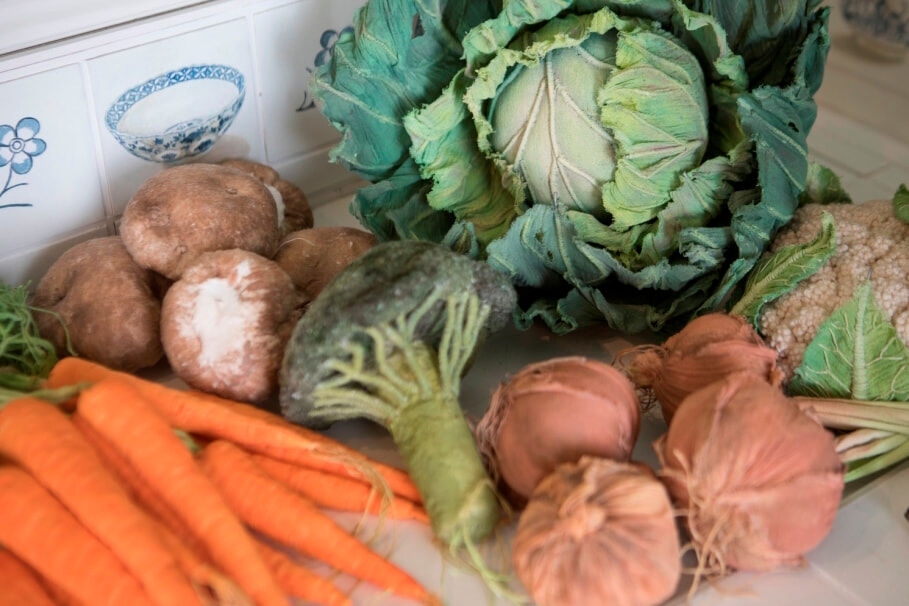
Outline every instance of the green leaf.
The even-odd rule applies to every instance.
[[[802,245],[793,245],[785,247],[758,263],[749,275],[741,298],[731,309],[732,313],[744,316],[758,328],[758,319],[762,306],[790,291],[800,282],[817,272],[836,251],[836,239],[835,224],[832,216],[826,212],[822,214],[820,234],[812,241]]]
[[[894,212],[896,216],[904,222],[909,223],[909,190],[904,183],[902,184],[896,193],[893,199]]]
[[[613,218],[613,225],[620,230],[645,222],[656,216],[669,200],[669,192],[680,184],[680,174],[697,166],[703,157],[708,141],[708,109],[704,76],[696,57],[675,37],[661,31],[636,31],[619,33],[616,56],[617,71],[599,92],[598,101],[602,107],[602,122],[616,137],[616,167],[614,179],[603,188],[603,204]]]
[[[354,33],[341,35],[333,50],[331,60],[316,70],[310,82],[310,90],[322,112],[342,134],[342,141],[332,152],[332,157],[363,177],[374,181],[389,178],[408,157],[410,140],[401,122],[403,116],[414,108],[435,99],[456,73],[463,67],[461,38],[469,29],[498,13],[500,2],[488,0],[409,0],[381,1],[372,0],[359,9],[354,18]]]
[[[744,57],[750,79],[757,84],[781,85],[785,83],[789,73],[791,59],[804,37],[807,18],[814,9],[814,3],[810,0],[685,0],[687,4],[696,10],[710,15],[717,19],[724,29],[735,52]]]
[[[465,78],[460,72],[438,99],[405,117],[404,124],[412,141],[411,154],[419,166],[423,177],[432,181],[432,187],[427,196],[427,201],[432,208],[451,212],[459,220],[473,223],[475,237],[484,244],[502,235],[517,214],[516,202],[512,192],[505,188],[495,166],[481,153],[476,144],[476,133],[465,105],[461,100],[465,91]]]
[[[799,197],[800,205],[812,203],[822,204],[839,203],[852,203],[851,198],[842,187],[839,177],[830,169],[818,163],[811,162],[809,166],[804,190]]]
[[[858,400],[909,401],[909,350],[902,342],[894,327],[875,303],[870,281],[858,288],[853,298],[834,312],[821,326],[818,333],[805,351],[803,361],[789,385],[793,394],[833,398],[849,398]]]

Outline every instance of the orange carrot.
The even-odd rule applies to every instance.
[[[195,536],[187,525],[152,487],[141,478],[129,460],[96,431],[77,411],[71,418],[74,424],[99,455],[106,467],[124,487],[134,502],[138,504],[156,521],[184,538],[189,548],[201,557],[207,557],[204,544]]]
[[[66,415],[49,403],[31,398],[21,398],[0,409],[0,455],[12,460],[27,470],[74,514],[77,519],[116,555],[143,586],[151,600],[160,606],[185,605],[202,606],[196,592],[181,571],[173,555],[160,541],[149,518],[132,502],[123,488],[105,468],[95,451]]]
[[[318,506],[331,509],[360,513],[367,511],[374,514],[385,515],[393,519],[410,520],[429,522],[428,517],[424,509],[410,500],[395,496],[383,513],[380,496],[367,485],[359,481],[280,461],[264,455],[252,454],[254,461],[271,476],[299,493]]]
[[[260,553],[285,592],[292,596],[328,606],[350,606],[351,600],[331,583],[303,566],[296,563],[283,553],[259,541]]]
[[[129,461],[92,428],[77,412],[73,417],[73,423],[97,452],[109,470],[124,486],[131,497],[152,519],[156,531],[164,544],[174,555],[183,572],[194,586],[204,588],[215,600],[205,599],[206,604],[210,603],[227,606],[251,606],[251,601],[231,579],[209,564],[205,547],[186,525],[160,496],[140,479]]]
[[[113,553],[90,532],[49,492],[30,475],[19,467],[2,465],[0,472],[0,542],[50,582],[60,586],[66,593],[82,603],[93,606],[118,606],[126,604],[133,606],[153,606],[151,601],[136,578],[131,575]]]
[[[140,477],[159,494],[164,501],[204,544],[212,561],[233,578],[259,606],[286,606],[286,600],[257,551],[254,540],[234,514],[165,420],[161,418],[137,391],[127,383],[112,379],[98,382],[80,394],[77,413],[99,434],[124,456]]]
[[[249,405],[206,394],[177,390],[121,372],[112,370],[83,358],[67,357],[56,364],[47,381],[47,387],[56,387],[85,382],[96,382],[108,378],[118,378],[131,385],[144,396],[169,423],[190,433],[229,440],[249,450],[325,471],[356,478],[366,478],[370,471],[379,473],[394,493],[417,502],[420,498],[417,489],[406,473],[392,467],[369,461],[364,455],[320,434],[292,424],[276,416]]]
[[[270,477],[241,449],[227,441],[215,441],[204,448],[200,456],[201,466],[220,490],[236,513],[252,528],[303,553],[401,596],[425,602],[436,602],[435,598],[407,574],[362,544],[307,500]]]
[[[14,555],[8,551],[0,548],[0,601],[0,606],[54,606],[54,602],[31,569]]]
[[[213,599],[207,599],[206,604],[221,606],[252,606],[252,602],[234,582],[207,562],[197,553],[187,545],[172,531],[163,524],[159,523],[159,532],[164,542],[176,556],[184,572],[196,586],[202,588],[211,595]]]

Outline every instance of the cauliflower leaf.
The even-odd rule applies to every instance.
[[[909,401],[909,351],[886,316],[876,304],[870,280],[858,288],[853,298],[836,311],[822,324],[818,333],[806,349],[802,363],[789,385],[790,391],[798,395],[861,400],[896,401]]]
[[[821,221],[821,231],[814,240],[803,245],[793,245],[785,247],[758,263],[749,275],[742,296],[731,309],[731,313],[743,316],[759,330],[758,321],[760,311],[763,305],[793,290],[798,283],[814,274],[836,251],[836,234],[834,218],[828,213],[823,213]]]
[[[895,215],[904,222],[909,223],[909,190],[904,183],[902,184],[896,193],[893,199],[894,211]]]

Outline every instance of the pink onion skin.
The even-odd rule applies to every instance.
[[[680,576],[680,548],[673,510],[666,489],[645,466],[583,456],[579,462],[562,464],[538,485],[520,518],[512,554],[516,571],[536,602],[542,606],[641,606],[660,603],[673,595]]]
[[[784,375],[776,366],[777,352],[766,345],[750,324],[743,317],[722,313],[712,313],[694,319],[679,332],[671,337],[660,347],[645,347],[632,361],[628,371],[631,380],[639,387],[652,389],[653,394],[659,402],[666,422],[670,423],[677,408],[689,394],[732,373],[748,371],[760,376],[773,385],[780,385]]]
[[[736,373],[689,395],[678,408],[667,433],[653,444],[663,467],[661,474],[678,507],[689,511],[688,526],[696,547],[713,564],[738,569],[763,571],[803,563],[803,555],[819,544],[832,526],[842,493],[844,468],[836,452],[832,434],[798,409],[780,390],[752,373]]]
[[[489,409],[477,428],[480,450],[486,454],[493,469],[493,476],[500,478],[520,499],[527,499],[540,481],[561,463],[577,461],[583,454],[628,461],[640,427],[640,406],[633,385],[617,370],[608,364],[580,357],[563,357],[527,366],[496,390]]]

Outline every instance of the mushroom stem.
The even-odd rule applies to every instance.
[[[416,327],[435,302],[428,301],[412,314],[398,317],[394,324],[363,330],[372,347],[354,341],[348,348],[349,359],[331,361],[336,376],[322,383],[314,392],[313,418],[336,419],[345,416],[367,416],[389,429],[422,496],[436,535],[453,550],[485,537],[493,530],[501,514],[498,497],[481,461],[471,432],[462,414],[458,400],[460,378],[473,353],[490,309],[480,305],[477,295],[459,294],[446,299],[446,319],[437,351],[413,337]]]

